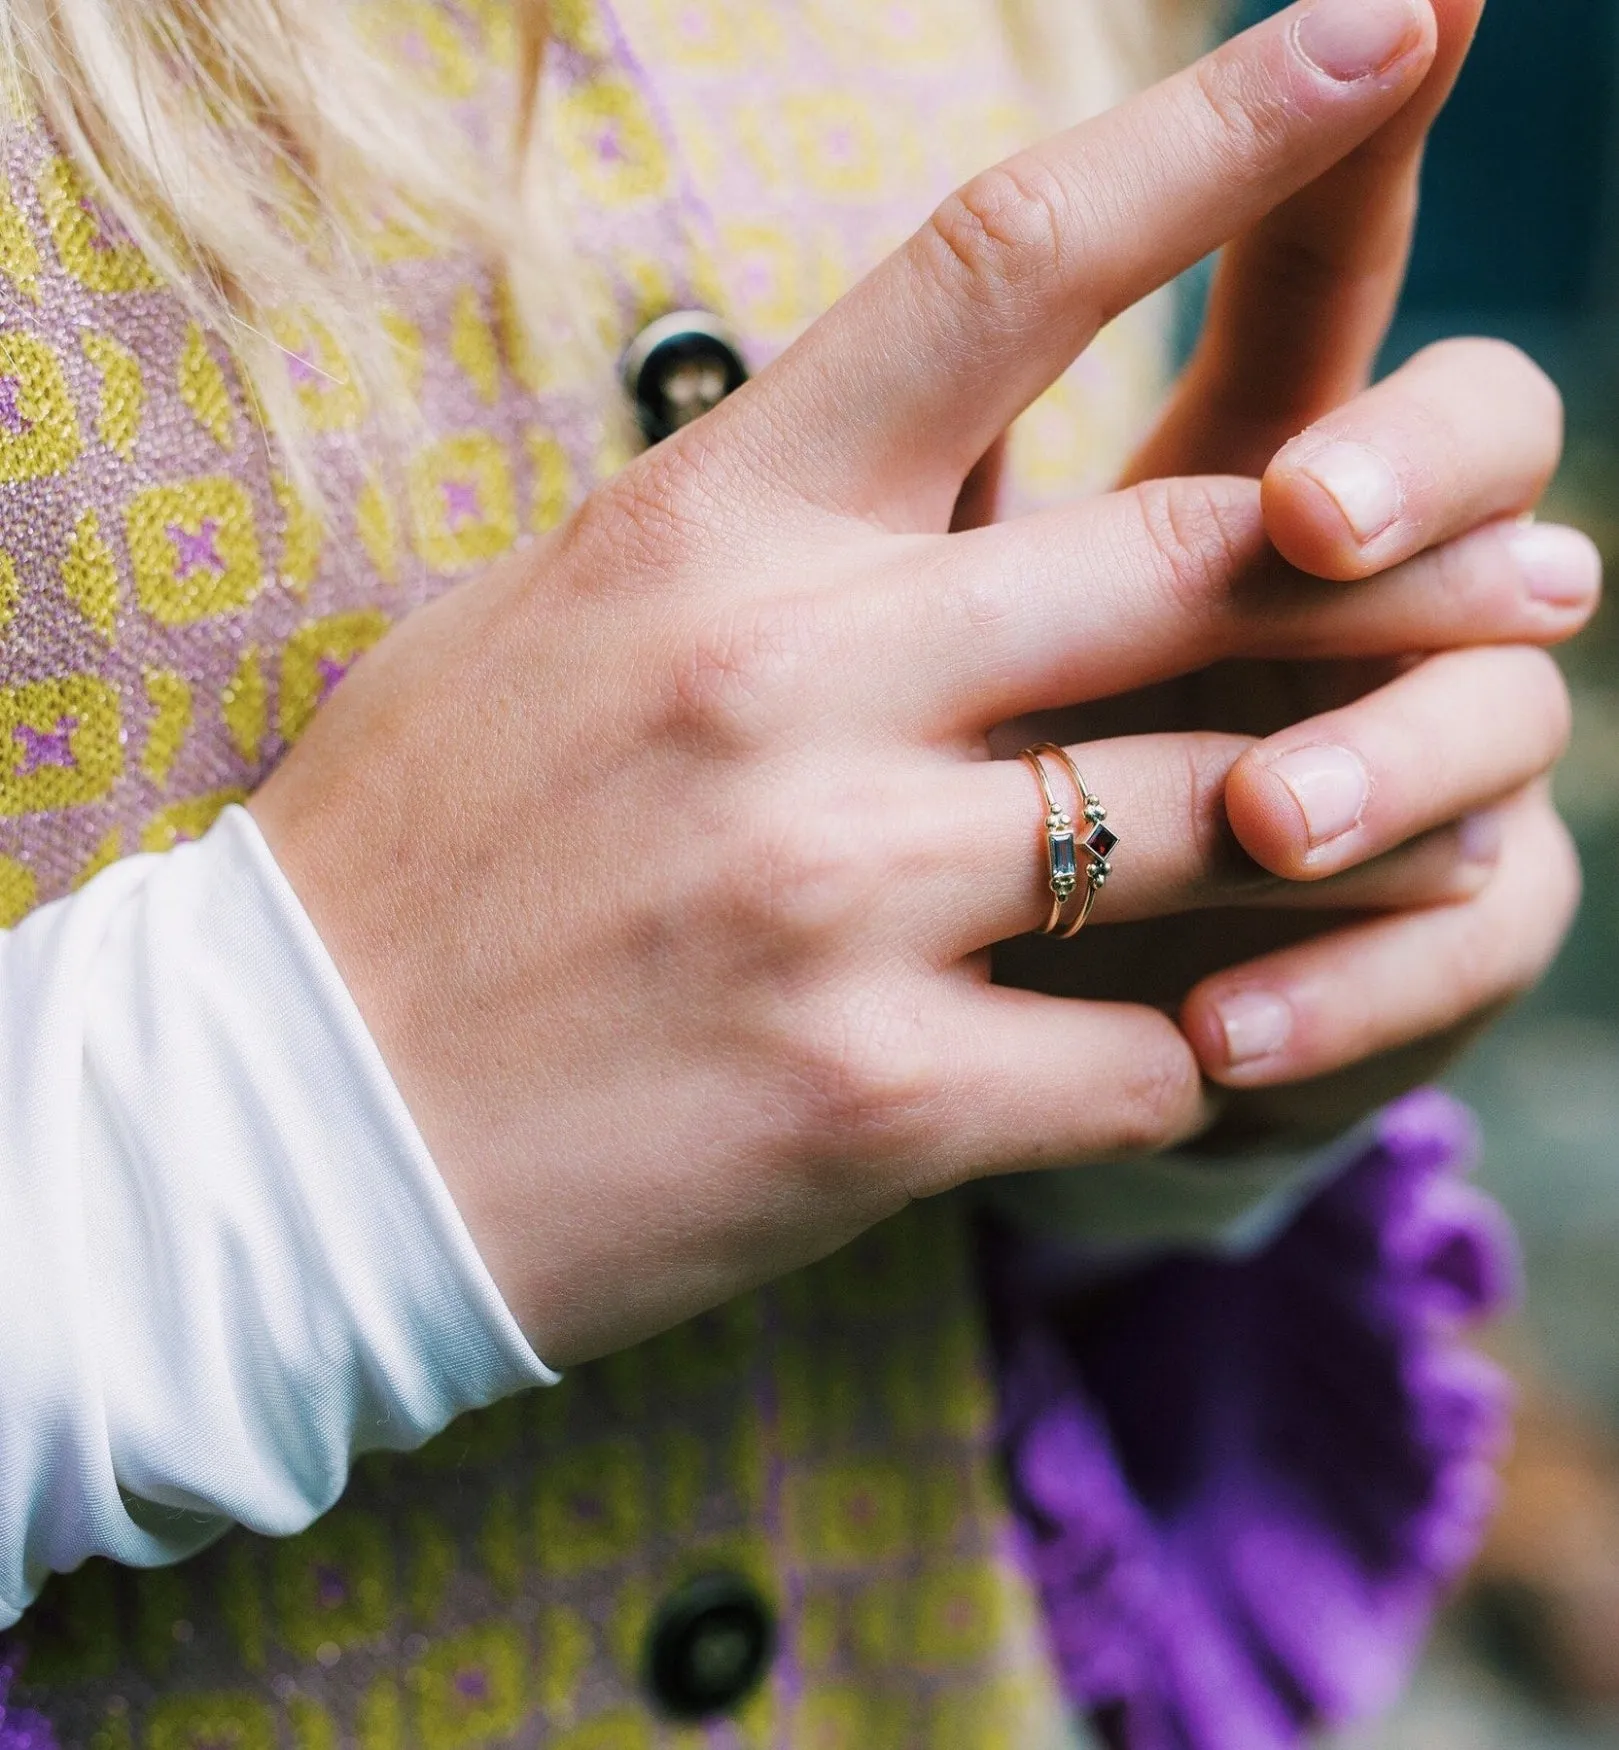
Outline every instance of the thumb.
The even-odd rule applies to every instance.
[[[1390,322],[1406,272],[1416,217],[1419,172],[1428,132],[1454,87],[1476,30],[1485,0],[1432,0],[1439,32],[1436,62],[1410,102],[1359,148],[1262,220],[1229,247],[1218,271],[1203,338],[1161,422],[1128,470],[1126,482],[1188,474],[1231,473],[1259,476],[1278,449],[1321,415],[1339,406],[1366,385]]]

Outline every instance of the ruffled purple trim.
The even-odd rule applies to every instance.
[[[1475,1553],[1496,1500],[1495,1460],[1505,1439],[1511,1395],[1502,1374],[1458,1342],[1459,1327],[1501,1308],[1517,1291],[1517,1247],[1502,1211],[1460,1180],[1476,1149],[1471,1117],[1449,1097],[1430,1091],[1410,1096],[1381,1115],[1365,1148],[1260,1254],[1241,1260],[1179,1255],[1105,1278],[1052,1243],[987,1226],[982,1252],[999,1372],[1008,1475],[1067,1691],[1119,1750],[1283,1750],[1316,1725],[1342,1723],[1389,1705],[1410,1673],[1441,1595]]]

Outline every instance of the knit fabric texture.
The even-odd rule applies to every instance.
[[[1076,1356],[1051,1305],[998,1305],[1017,1512],[1002,1487],[994,1383],[966,1214],[946,1202],[910,1213],[833,1260],[541,1393],[462,1420],[420,1455],[362,1460],[345,1503],[304,1535],[274,1545],[238,1532],[184,1568],[135,1575],[96,1563],[54,1584],[0,1651],[0,1744],[7,1750],[387,1750],[511,1745],[600,1750],[682,1745],[1053,1749],[1069,1740],[1061,1683],[1081,1706],[1182,1708],[1150,1637],[1127,1670],[1084,1653],[1087,1600],[1071,1560],[1097,1504],[1115,1528],[1134,1474],[1098,1434],[1058,1503],[1030,1458],[1039,1402],[1074,1405]],[[608,399],[565,389],[541,338],[520,334],[498,272],[392,231],[375,239],[383,321],[406,357],[425,432],[390,491],[345,362],[320,324],[290,314],[276,331],[331,500],[327,517],[298,499],[218,336],[195,327],[33,118],[5,125],[0,236],[0,927],[73,890],[117,858],[200,835],[228,802],[249,795],[390,623],[565,516],[626,454]],[[555,15],[541,111],[605,329],[627,341],[653,315],[695,304],[725,315],[756,370],[919,221],[951,184],[1040,130],[989,0],[626,0],[614,8],[571,1]],[[643,1687],[646,1631],[660,1599],[685,1576],[721,1569],[748,1577],[776,1614],[780,1649],[764,1686],[737,1717],[697,1730],[661,1717]],[[1101,487],[1137,434],[1162,368],[1152,313],[1117,323],[1017,427],[1012,474],[1022,504]],[[453,104],[471,127],[513,67],[504,0],[378,0],[379,44],[424,102]],[[1344,1332],[1362,1328],[1367,1276],[1327,1249]],[[1396,1455],[1410,1447],[1409,1401],[1396,1381],[1368,1413]],[[1138,1307],[1143,1329],[1176,1349],[1154,1306],[1177,1306],[1179,1266],[1165,1266]],[[1236,1719],[1179,1741],[1245,1750],[1258,1743]],[[1389,1630],[1404,1659],[1420,1630],[1420,1607]],[[1061,1360],[1039,1375],[1027,1346],[1048,1340]],[[1136,1634],[1102,1585],[1094,1609]]]
[[[993,1403],[962,1216],[944,1205],[903,1221],[840,1259],[542,1394],[463,1421],[417,1459],[364,1461],[343,1504],[305,1535],[272,1546],[240,1533],[183,1569],[137,1574],[95,1563],[50,1588],[8,1645],[1,1736],[147,1750],[513,1743],[621,1749],[698,1741],[650,1706],[643,1684],[644,1634],[659,1599],[684,1576],[718,1569],[749,1576],[776,1616],[780,1649],[766,1685],[723,1739],[738,1744],[1063,1743],[1065,1714],[994,1463]],[[263,779],[357,659],[402,615],[561,519],[627,453],[609,400],[568,388],[541,340],[520,333],[497,272],[391,231],[375,239],[383,321],[407,358],[425,435],[389,492],[371,421],[329,333],[294,315],[276,329],[332,507],[324,522],[296,495],[219,338],[194,326],[34,120],[6,128],[0,260],[7,295],[0,344],[0,925],[72,890],[117,857],[194,837]],[[585,281],[600,288],[599,320],[624,341],[664,310],[701,305],[726,315],[756,369],[919,221],[955,180],[1038,129],[989,7],[829,1],[783,9],[683,0],[674,4],[558,8],[541,106]],[[1026,494],[1096,486],[1131,439],[1160,365],[1151,322],[1121,327],[1030,417],[1021,443]],[[512,35],[501,5],[385,0],[378,40],[409,87],[477,129],[508,96]]]

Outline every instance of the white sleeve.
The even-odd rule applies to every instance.
[[[336,969],[245,810],[231,809],[200,843],[115,864],[75,896],[44,908],[0,939],[0,1629],[12,1623],[48,1575],[96,1554],[148,1566],[186,1556],[237,1521],[272,1535],[298,1531],[337,1499],[357,1452],[419,1445],[461,1412],[554,1376],[531,1352],[494,1286]]]

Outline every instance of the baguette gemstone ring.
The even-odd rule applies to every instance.
[[[1117,836],[1106,824],[1106,811],[1095,794],[1091,793],[1071,756],[1057,744],[1045,743],[1022,750],[1020,757],[1036,775],[1046,809],[1043,825],[1051,908],[1040,933],[1068,940],[1077,935],[1089,919],[1098,894],[1112,873],[1111,856],[1119,841]],[[1059,763],[1073,785],[1084,830],[1076,824],[1076,815],[1060,805],[1045,762],[1049,758]],[[1065,924],[1064,912],[1078,893],[1078,909]]]

